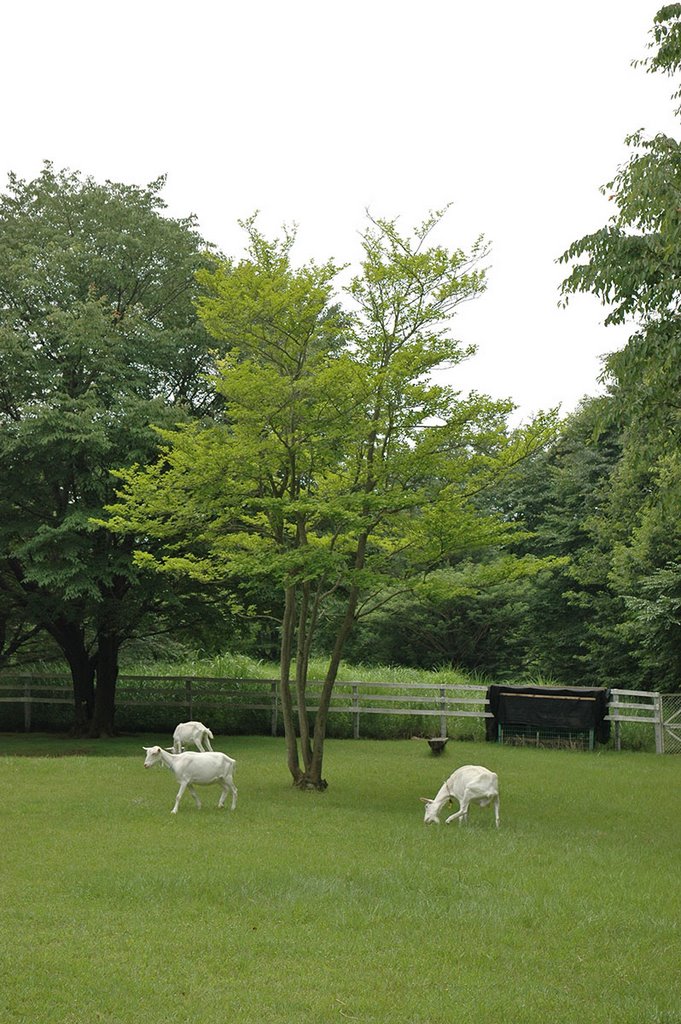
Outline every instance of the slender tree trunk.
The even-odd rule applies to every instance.
[[[287,752],[287,762],[295,785],[299,784],[302,775],[299,760],[293,705],[290,684],[290,671],[292,656],[293,636],[295,624],[296,596],[294,587],[287,587],[285,593],[285,603],[282,624],[282,635],[280,653],[280,694]]]
[[[312,758],[312,748],[308,714],[306,707],[307,666],[307,642],[309,599],[309,584],[303,584],[298,621],[296,652],[296,687],[300,741],[300,746],[305,770],[308,771]]]
[[[359,593],[356,587],[351,588],[344,617],[336,636],[334,646],[320,695],[319,704],[314,726],[312,760],[306,773],[309,788],[322,789],[327,788],[328,782],[322,777],[324,748],[330,703],[345,644],[353,628]]]
[[[337,632],[328,668],[320,696],[319,706],[315,721],[312,761],[306,774],[306,781],[309,788],[324,789],[329,785],[322,777],[324,747],[330,703],[345,645],[353,629],[359,596],[359,587],[351,586],[344,616]],[[363,534],[359,539],[355,560],[355,568],[363,568],[365,562],[367,537]]]

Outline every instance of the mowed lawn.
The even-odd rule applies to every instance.
[[[175,1023],[296,1024],[354,1021],[400,1024],[545,1024],[556,1021],[632,1024],[681,1024],[681,759],[642,753],[548,751],[451,742],[442,756],[434,757],[423,740],[327,742],[325,793],[301,793],[291,788],[282,739],[218,736],[215,746],[237,758],[238,808],[217,811],[218,786],[203,788],[200,812],[187,793],[176,816],[170,814],[177,787],[168,769],[143,769],[142,743],[170,742],[170,737],[144,736],[103,742],[2,735],[0,739],[2,914],[0,933],[0,1021],[39,1024],[166,1024]],[[419,796],[432,796],[447,775],[462,763],[483,763],[500,774],[502,828],[494,830],[491,809],[471,808],[468,826],[425,826]]]

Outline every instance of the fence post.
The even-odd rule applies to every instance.
[[[440,737],[444,737],[447,735],[446,708],[446,691],[444,686],[440,686],[440,707],[441,711],[440,718]]]
[[[360,723],[360,714],[358,688],[357,685],[353,684],[352,689],[353,724],[353,733],[354,739],[359,739]]]
[[[31,691],[30,680],[26,679],[24,686],[24,728],[26,732],[30,732],[31,728]]]
[[[192,721],[193,719],[193,708],[191,679],[185,679],[185,694],[187,706],[187,720]]]
[[[270,685],[272,710],[271,713],[271,735],[276,738],[277,732],[278,702],[278,697],[277,682],[271,682]]]
[[[658,692],[654,696],[656,712],[655,731],[656,753],[660,754],[664,754],[664,724],[662,694]]]

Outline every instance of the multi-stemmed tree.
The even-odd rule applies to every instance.
[[[429,242],[441,216],[436,213],[410,235],[403,235],[394,221],[372,220],[363,237],[363,263],[340,304],[333,292],[337,269],[333,262],[295,267],[292,262],[293,233],[274,241],[263,238],[253,219],[245,223],[249,248],[241,262],[219,261],[198,275],[204,291],[198,309],[207,330],[228,349],[213,383],[225,406],[225,423],[208,428],[190,424],[161,434],[164,446],[157,464],[122,472],[119,500],[111,510],[110,529],[138,536],[138,563],[158,570],[223,581],[250,579],[260,592],[269,584],[281,612],[280,683],[289,768],[296,785],[324,789],[322,766],[328,709],[346,641],[358,619],[402,591],[421,585],[455,553],[508,540],[516,528],[500,515],[481,513],[474,495],[545,440],[551,423],[544,418],[511,434],[506,426],[510,406],[475,394],[463,399],[449,386],[433,382],[433,372],[446,364],[450,369],[471,352],[450,334],[455,307],[483,290],[485,245],[479,240],[469,254]],[[318,708],[312,725],[306,712],[308,663],[315,630],[332,597],[336,618]],[[438,575],[437,586],[447,587],[446,576]]]

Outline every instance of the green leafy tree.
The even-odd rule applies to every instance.
[[[38,178],[28,182],[10,174],[8,191],[0,197],[0,587],[3,603],[17,623],[26,622],[50,635],[71,667],[78,727],[111,732],[120,645],[142,628],[146,617],[161,601],[157,577],[132,567],[130,538],[114,535],[92,523],[113,496],[112,467],[148,460],[156,452],[157,438],[150,426],[208,413],[215,405],[215,393],[207,388],[203,375],[212,367],[208,337],[194,310],[195,273],[206,260],[205,247],[192,219],[176,220],[163,216],[162,178],[143,188],[110,182],[101,185],[76,173],[58,172],[47,162]]]
[[[613,385],[612,396],[624,420],[635,420],[661,431],[677,427],[681,378],[681,354],[678,325],[681,302],[681,149],[678,140],[661,133],[649,137],[641,130],[626,138],[632,156],[602,189],[616,209],[606,226],[574,242],[560,259],[572,267],[562,287],[566,299],[575,292],[592,292],[609,307],[605,324],[632,323],[632,335],[622,350],[612,353],[605,362],[604,380]],[[677,73],[681,60],[681,5],[676,4],[661,8],[655,19],[651,47],[657,51],[642,63],[649,72]]]
[[[518,508],[533,536],[528,544],[537,556],[554,556],[563,562],[553,573],[542,575],[528,588],[525,633],[527,668],[540,675],[551,677],[569,685],[622,685],[622,673],[629,667],[628,656],[613,631],[622,607],[608,580],[607,563],[593,533],[593,523],[607,501],[612,477],[621,454],[618,429],[603,427],[603,417],[610,400],[599,398],[584,401],[578,410],[563,422],[557,438],[535,461],[524,484],[524,496]]]
[[[422,584],[366,621],[351,642],[352,659],[407,664],[425,667],[449,664],[495,677],[548,676],[569,684],[592,683],[596,672],[591,657],[601,640],[596,625],[610,608],[615,597],[607,581],[595,576],[594,540],[590,531],[590,519],[602,504],[620,453],[617,429],[602,427],[607,399],[586,400],[575,414],[562,421],[547,441],[480,491],[475,500],[482,513],[499,516],[519,529],[503,546],[458,551]]]
[[[661,133],[650,137],[640,130],[626,138],[632,154],[613,179],[601,189],[615,205],[615,211],[606,226],[574,242],[560,259],[572,267],[562,287],[566,300],[575,292],[592,292],[609,307],[605,324],[629,322],[633,325],[632,335],[622,350],[612,353],[606,361],[604,379],[612,385],[612,396],[626,422],[636,421],[663,431],[678,424],[681,364],[678,325],[681,302],[681,152],[678,140]],[[665,6],[656,14],[650,47],[655,52],[641,63],[650,73],[676,74],[681,63],[681,4]],[[678,100],[681,91],[672,94]]]
[[[593,292],[609,307],[607,323],[631,323],[632,333],[626,346],[606,358],[604,375],[609,397],[605,419],[621,433],[621,457],[612,473],[610,489],[589,524],[593,540],[593,565],[616,599],[620,611],[605,630],[611,650],[618,645],[636,667],[636,682],[678,687],[681,683],[675,651],[681,639],[681,627],[669,613],[681,548],[677,504],[680,487],[678,455],[681,433],[681,149],[677,140],[663,133],[650,137],[640,130],[627,139],[632,154],[605,189],[616,208],[607,226],[573,243],[562,258],[573,266],[563,286],[566,298],[577,291]],[[655,17],[649,57],[640,63],[651,73],[677,74],[681,65],[681,4],[664,6]],[[652,595],[659,592],[664,615],[653,615]],[[678,101],[681,93],[677,88],[672,97]]]
[[[254,219],[244,222],[249,246],[244,260],[219,262],[199,275],[204,291],[198,310],[210,333],[228,349],[214,383],[225,404],[225,424],[208,429],[192,424],[162,435],[164,447],[156,465],[122,473],[119,500],[111,510],[110,529],[166,546],[163,552],[139,549],[138,562],[162,571],[225,581],[250,579],[260,591],[267,583],[281,600],[280,685],[289,770],[296,786],[325,788],[322,767],[328,710],[343,651],[356,623],[396,595],[425,581],[456,550],[502,543],[515,529],[499,516],[480,514],[473,496],[544,441],[552,425],[547,418],[509,435],[505,421],[511,405],[475,395],[463,400],[450,388],[432,382],[433,371],[444,364],[454,365],[471,352],[450,335],[451,319],[457,305],[483,289],[485,247],[480,240],[469,254],[429,243],[441,216],[437,213],[406,237],[393,221],[372,220],[363,237],[364,264],[347,289],[348,302],[342,307],[333,293],[338,268],[332,262],[294,267],[291,257],[294,233],[272,241],[261,236]],[[306,711],[308,665],[315,632],[331,601],[336,625],[329,639],[329,662],[313,724]]]

